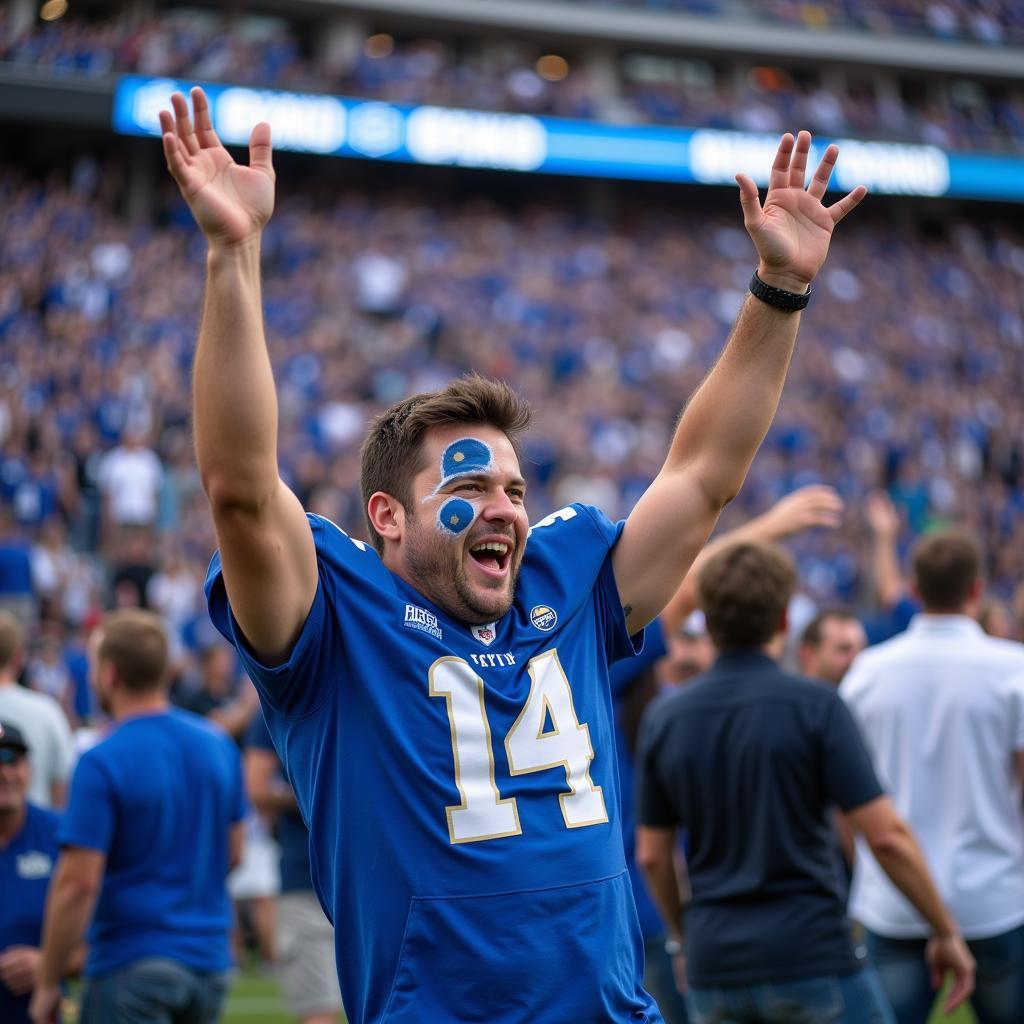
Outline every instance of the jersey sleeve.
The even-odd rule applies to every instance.
[[[824,776],[827,795],[845,812],[861,806],[883,795],[883,790],[878,780],[868,750],[858,726],[845,702],[833,692],[829,692],[822,738]]]
[[[360,542],[351,539],[332,523],[318,516],[307,514],[313,536],[318,566],[318,582],[316,594],[306,620],[287,661],[277,666],[264,665],[252,651],[232,613],[223,577],[219,552],[214,554],[208,573],[205,588],[210,616],[217,629],[235,646],[246,672],[267,704],[278,714],[286,718],[304,717],[315,712],[336,692],[344,651],[342,615],[345,596],[356,593],[368,578],[382,570],[377,554]]]
[[[93,752],[87,751],[78,762],[72,780],[68,804],[61,823],[58,837],[61,846],[72,846],[88,848],[105,854],[109,852],[116,825],[116,795],[111,778]]]
[[[595,602],[601,640],[608,665],[640,653],[644,646],[643,631],[630,638],[613,571],[611,553],[625,525],[624,521],[614,523],[598,508],[577,503],[556,511],[539,522],[531,529],[527,555],[534,581],[541,584],[547,593],[560,596],[570,611],[578,609],[590,601]]]
[[[594,526],[604,553],[597,579],[595,596],[605,629],[605,639],[609,665],[627,658],[633,658],[643,651],[645,634],[643,629],[631,636],[626,625],[626,617],[619,593],[612,560],[612,552],[625,526],[625,520],[614,523],[597,508],[588,506],[581,506],[587,513]]]

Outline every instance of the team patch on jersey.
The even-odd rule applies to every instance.
[[[49,877],[52,871],[52,858],[44,852],[36,851],[31,851],[20,855],[16,859],[16,870],[18,877],[26,879],[36,879]]]
[[[483,625],[472,625],[469,629],[475,638],[486,646],[490,646],[494,641],[496,637],[495,623]]]
[[[532,624],[541,631],[548,632],[554,628],[557,622],[557,614],[554,609],[546,605],[538,605],[533,607],[530,614]]]
[[[443,638],[443,633],[437,617],[425,609],[407,603],[405,610],[404,625],[409,628],[414,629],[430,634],[439,640]]]

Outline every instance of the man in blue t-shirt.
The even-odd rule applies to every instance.
[[[685,919],[685,964],[691,1012],[697,1024],[739,1019],[766,1024],[813,1019],[892,1022],[892,1013],[875,972],[855,950],[832,850],[831,807],[837,805],[883,863],[890,877],[935,930],[927,957],[935,978],[947,969],[955,973],[954,1002],[963,1001],[973,984],[974,962],[935,887],[917,843],[880,786],[853,718],[833,688],[782,672],[768,652],[784,624],[797,575],[787,555],[772,546],[742,542],[725,548],[709,559],[699,577],[698,590],[710,634],[720,654],[713,667],[686,688],[649,708],[641,727],[637,759],[637,857],[677,947],[680,968],[684,951],[682,910],[674,864],[677,828],[687,828],[691,903]]]
[[[236,745],[221,728],[170,706],[166,691],[168,640],[158,616],[138,609],[109,613],[92,639],[98,700],[115,721],[105,738],[81,756],[72,780],[69,803],[59,835],[61,852],[47,904],[39,982],[30,1010],[36,1024],[48,1021],[59,999],[58,983],[70,953],[89,927],[89,951],[80,1021],[84,1024],[118,1024],[129,1021],[214,1023],[218,1018],[229,985],[231,913],[225,877],[239,859],[245,803],[240,756]]]
[[[806,189],[810,135],[783,136],[763,208],[753,179],[738,176],[745,221],[761,260],[723,356],[687,405],[662,470],[623,524],[581,504],[563,508],[529,530],[519,444],[529,411],[510,386],[472,376],[398,403],[375,421],[363,445],[361,483],[370,544],[354,541],[323,517],[307,516],[278,473],[276,395],[260,317],[259,245],[275,199],[269,125],[255,126],[248,167],[237,165],[215,136],[205,95],[192,91],[194,118],[180,93],[160,116],[167,163],[209,244],[207,292],[193,379],[197,459],[221,545],[206,583],[213,621],[235,644],[261,696],[265,718],[310,831],[314,888],[334,925],[343,1000],[352,1023],[656,1021],[660,1015],[641,986],[642,944],[623,853],[608,664],[635,653],[643,627],[663,608],[742,480],[777,406],[809,286],[825,258],[834,226],[866,193],[861,187],[826,209],[822,201],[838,151],[830,145]]]
[[[30,753],[24,736],[16,726],[0,721],[0,1020],[7,1024],[29,1024],[29,1000],[36,983],[45,900],[53,867],[57,859],[59,816],[52,811],[27,803]],[[71,967],[78,969],[83,946]]]

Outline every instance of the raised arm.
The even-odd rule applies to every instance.
[[[205,94],[192,89],[194,125],[184,96],[174,94],[172,111],[159,114],[167,164],[208,243],[206,295],[194,366],[193,389],[194,433],[198,466],[212,510],[221,555],[224,578],[233,613],[251,647],[267,664],[285,661],[312,605],[317,585],[317,564],[311,532],[299,501],[280,478],[277,460],[277,399],[263,329],[260,282],[260,239],[274,206],[274,178],[269,124],[256,124],[249,142],[249,167],[236,164],[214,133]]]
[[[722,509],[736,494],[775,414],[794,347],[800,313],[783,311],[748,295],[720,359],[690,401],[680,421],[663,468],[633,510],[613,554],[616,579],[630,628],[637,629],[651,620],[666,605],[713,528]],[[867,194],[862,185],[827,209],[821,202],[839,150],[829,145],[808,187],[804,189],[810,134],[802,131],[797,139],[784,135],[774,162],[763,208],[754,181],[745,175],[737,175],[746,228],[759,255],[758,275],[765,284],[792,293],[804,293],[824,262],[834,226]]]
[[[885,491],[874,491],[868,497],[865,508],[867,521],[871,535],[871,569],[876,594],[881,607],[887,611],[895,606],[909,591],[900,569],[897,548],[900,526],[900,517],[891,499]]]

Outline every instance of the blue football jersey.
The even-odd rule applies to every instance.
[[[512,606],[500,621],[481,628],[454,619],[385,567],[375,551],[318,516],[309,516],[318,558],[319,588],[308,618],[286,665],[268,669],[253,659],[230,612],[216,554],[206,584],[212,619],[237,648],[259,691],[268,726],[309,828],[313,885],[336,930],[336,953],[345,1009],[352,1024],[660,1022],[656,1006],[642,988],[643,950],[623,849],[608,664],[635,653],[620,604],[609,554],[622,529],[593,508],[575,504],[551,515],[531,529]]]

